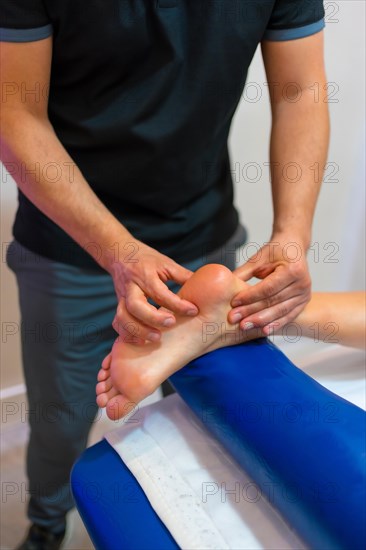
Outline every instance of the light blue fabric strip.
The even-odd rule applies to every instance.
[[[0,41],[9,42],[24,42],[35,41],[43,39],[49,37],[53,31],[51,23],[41,27],[25,29],[0,28]]]
[[[275,30],[267,29],[262,39],[262,40],[279,41],[293,40],[309,36],[316,33],[320,31],[325,27],[325,23],[324,18],[314,23],[300,27],[289,29],[279,29]]]

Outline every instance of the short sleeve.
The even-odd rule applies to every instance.
[[[0,41],[9,42],[27,42],[40,40],[52,35],[52,25],[46,11],[44,4],[42,0],[1,0],[0,7]]]
[[[323,0],[275,0],[274,6],[265,32],[263,36],[262,40],[281,41],[292,40],[309,36],[321,31],[325,27],[324,17],[325,13],[323,4]]]

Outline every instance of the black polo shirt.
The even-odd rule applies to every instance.
[[[48,113],[56,134],[99,198],[135,237],[180,262],[193,259],[222,245],[234,232],[238,223],[238,214],[233,205],[233,189],[227,143],[232,118],[242,94],[249,65],[259,42],[263,40],[292,40],[319,32],[324,26],[323,0],[1,0],[1,41],[29,42],[53,35],[53,51]],[[13,230],[15,238],[27,248],[55,260],[95,268],[94,260],[20,192],[19,205]]]

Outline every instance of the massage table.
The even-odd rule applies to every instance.
[[[177,393],[149,406],[140,408],[120,427],[106,435],[106,439],[86,450],[74,465],[71,482],[76,505],[97,550],[159,550],[183,548],[192,549],[299,548],[356,550],[366,548],[365,410],[326,388],[296,366],[269,340],[263,339],[210,352],[192,362],[169,378]],[[350,381],[348,351],[341,361],[345,386]],[[340,369],[335,367],[335,387],[340,381]],[[359,360],[361,352],[355,352]]]

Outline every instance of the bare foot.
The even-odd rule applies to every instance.
[[[113,420],[123,417],[135,407],[137,403],[155,391],[161,383],[178,370],[194,359],[208,352],[225,346],[237,344],[262,336],[259,329],[243,331],[239,328],[239,324],[233,325],[228,322],[227,317],[231,307],[230,303],[234,295],[240,291],[247,285],[224,266],[217,264],[208,264],[197,270],[179,291],[179,295],[197,305],[199,312],[195,317],[176,317],[177,321],[174,327],[163,330],[161,340],[157,343],[147,343],[142,347],[117,338],[110,354],[106,357],[98,374],[98,383],[96,387],[97,403],[102,408],[106,407],[108,417]]]

